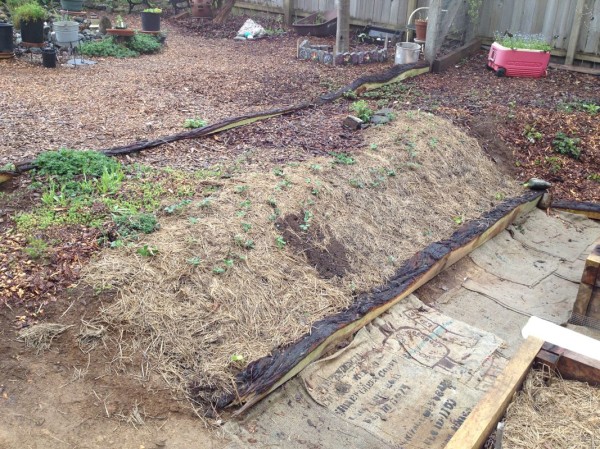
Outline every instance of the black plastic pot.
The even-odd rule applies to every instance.
[[[44,32],[44,21],[41,19],[37,20],[25,22],[23,20],[20,25],[22,41],[26,43],[43,43],[44,41],[43,30]]]
[[[160,21],[161,15],[158,13],[142,12],[141,15],[142,31],[160,31]]]
[[[42,62],[44,67],[49,68],[56,68],[56,50],[53,48],[43,48],[42,51]]]
[[[0,54],[12,54],[14,49],[13,46],[13,28],[12,24],[0,23]]]

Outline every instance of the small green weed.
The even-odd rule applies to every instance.
[[[351,155],[346,153],[341,153],[331,152],[328,154],[334,158],[334,162],[335,164],[346,165],[352,165],[356,163],[356,161]]]
[[[159,252],[158,248],[154,246],[148,245],[146,244],[139,248],[138,248],[136,252],[140,255],[144,257],[152,257],[156,256]]]
[[[207,126],[208,122],[205,120],[201,118],[194,118],[190,119],[185,119],[183,127],[185,128],[192,129],[201,128]]]
[[[543,138],[543,134],[541,132],[537,131],[534,125],[526,125],[524,129],[524,135],[529,142],[533,144],[534,143],[541,140]]]
[[[277,176],[281,177],[285,176],[284,170],[281,168],[277,167],[273,169],[273,173]]]
[[[275,237],[275,243],[278,249],[283,249],[286,245],[287,242],[284,240],[283,236],[279,235]]]
[[[238,185],[234,187],[234,192],[238,194],[240,194],[245,192],[248,190],[248,186],[242,185]]]
[[[48,249],[48,244],[44,240],[39,238],[32,237],[28,239],[28,244],[23,250],[27,255],[31,259],[36,260],[46,256]]]
[[[201,258],[197,256],[187,259],[187,263],[194,266],[199,266],[201,262]]]
[[[578,145],[582,139],[575,137],[570,137],[562,132],[557,132],[553,141],[552,146],[555,152],[565,155],[574,159],[579,159],[581,154],[581,150]]]
[[[310,170],[314,172],[318,172],[322,171],[322,166],[318,164],[311,164],[310,166]]]
[[[588,178],[589,180],[594,181],[598,183],[600,183],[600,173],[593,173],[588,176]]]
[[[562,168],[562,161],[559,157],[553,156],[549,157],[545,157],[545,162],[550,165],[550,170],[554,173],[555,173],[559,172]]]
[[[374,112],[370,107],[367,101],[363,100],[359,100],[351,104],[351,109],[356,115],[359,118],[365,122],[369,122],[374,113]]]
[[[179,202],[165,207],[164,210],[167,214],[171,215],[175,213],[180,211],[191,203],[191,199],[185,199]]]
[[[304,212],[304,216],[303,223],[299,225],[299,228],[304,231],[308,231],[311,225],[311,221],[314,215],[313,214],[309,209]]]

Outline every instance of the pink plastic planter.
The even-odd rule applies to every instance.
[[[487,63],[488,67],[495,71],[498,76],[529,77],[538,78],[546,75],[548,65],[550,58],[550,52],[539,50],[511,49],[494,42],[490,49]]]

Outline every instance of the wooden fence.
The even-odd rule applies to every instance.
[[[576,56],[596,62],[600,62],[600,0],[483,0],[477,24],[461,16],[456,18],[456,22],[460,21],[461,27],[466,23],[473,28],[470,34],[492,39],[495,31],[507,31],[528,34],[543,34],[558,50],[555,54],[566,55],[570,43]],[[429,5],[429,0],[351,0],[350,8],[352,23],[362,25],[371,24],[392,29],[400,30],[405,29],[408,17],[415,8]],[[335,0],[292,0],[293,15],[301,16],[314,12],[335,9]],[[267,10],[273,12],[283,12],[284,0],[246,0],[235,3],[241,7],[247,9]],[[571,35],[579,32],[579,38],[571,43]],[[446,4],[457,1],[465,2],[468,0],[447,0]]]

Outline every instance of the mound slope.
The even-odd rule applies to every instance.
[[[192,383],[206,405],[234,392],[234,377],[245,365],[295,341],[310,331],[313,322],[348,307],[359,295],[385,283],[405,260],[428,244],[449,237],[460,223],[480,215],[505,197],[514,195],[518,186],[504,178],[475,141],[444,120],[418,111],[407,112],[387,126],[365,130],[368,147],[357,155],[339,154],[278,168],[269,173],[241,173],[232,178],[201,179],[197,182],[215,185],[210,197],[192,197],[173,214],[162,219],[160,231],[146,237],[143,243],[156,255],[143,257],[134,248],[105,251],[89,265],[84,281],[95,288],[116,288],[115,300],[101,310],[101,319],[110,325],[115,335],[122,335],[122,349],[143,354],[153,368],[175,388],[185,391]]]

